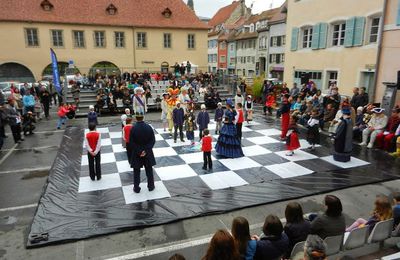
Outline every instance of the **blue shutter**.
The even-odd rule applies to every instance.
[[[311,47],[314,51],[315,50],[319,48],[319,38],[320,28],[320,24],[317,24],[313,26],[313,30],[312,41]]]
[[[322,49],[326,48],[327,40],[328,24],[326,23],[321,23],[320,26],[319,43],[319,48]]]
[[[400,0],[398,0],[397,12],[397,16],[396,23],[399,27],[400,25]]]
[[[353,45],[354,31],[356,18],[355,17],[349,18],[351,19],[346,20],[346,28],[344,44],[345,47],[352,47]]]
[[[298,47],[298,40],[299,28],[295,28],[297,27],[293,28],[292,27],[291,43],[291,51],[296,51]]]
[[[366,18],[364,17],[357,17],[356,19],[354,33],[353,46],[361,46],[363,43],[364,35],[364,31]]]

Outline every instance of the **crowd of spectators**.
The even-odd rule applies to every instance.
[[[309,126],[310,118],[318,118],[320,131],[327,131],[331,136],[335,133],[341,118],[343,109],[350,109],[354,128],[353,134],[354,140],[360,142],[360,145],[370,148],[376,148],[383,149],[395,156],[400,156],[400,121],[400,108],[398,104],[391,112],[390,117],[386,116],[384,109],[380,108],[378,104],[371,103],[364,87],[353,89],[353,97],[342,96],[339,92],[339,88],[335,84],[331,84],[326,95],[323,95],[314,82],[310,80],[307,84],[302,84],[300,89],[295,82],[293,86],[290,90],[284,83],[279,89],[279,95],[277,95],[277,87],[270,82],[265,81],[262,89],[262,95],[264,106],[264,115],[268,112],[271,116],[273,108],[278,108],[279,98],[287,100],[290,105],[290,114],[298,117],[298,123],[308,128],[313,126]],[[277,116],[280,117],[281,113],[281,109],[277,109]]]
[[[342,203],[340,199],[333,195],[327,195],[324,199],[325,211],[321,213],[304,214],[302,207],[298,202],[291,202],[286,205],[284,223],[275,215],[268,215],[265,219],[261,235],[251,235],[247,219],[243,217],[237,217],[233,219],[230,231],[223,229],[217,230],[211,239],[206,252],[202,260],[249,260],[290,259],[292,250],[297,243],[305,241],[303,259],[310,260],[320,260],[327,259],[327,246],[324,241],[325,238],[335,236],[344,235],[345,232],[349,232],[357,228],[368,226],[371,231],[376,223],[393,218],[394,222],[393,231],[398,232],[398,227],[400,220],[400,193],[394,193],[392,203],[387,196],[378,196],[374,204],[374,211],[368,219],[359,218],[353,223],[346,223],[343,213]],[[183,255],[175,254],[169,259],[180,260],[185,259]],[[394,237],[400,235],[393,233]]]

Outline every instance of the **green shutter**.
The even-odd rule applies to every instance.
[[[396,23],[399,27],[400,25],[400,0],[398,0],[397,12],[397,16]]]
[[[292,27],[291,43],[291,51],[296,51],[298,47],[298,40],[299,28],[295,28],[297,27],[293,28]]]
[[[351,19],[346,20],[346,28],[344,44],[345,47],[352,47],[353,45],[354,31],[356,18],[355,17],[349,18]]]
[[[319,48],[319,38],[320,28],[320,24],[317,24],[313,26],[313,30],[312,41],[311,47],[314,51],[315,50]]]
[[[363,43],[364,35],[364,31],[366,18],[364,17],[357,17],[356,19],[354,33],[353,46],[361,46]]]
[[[319,43],[319,49],[323,49],[326,48],[327,41],[327,37],[328,25],[327,23],[321,23],[320,26]]]

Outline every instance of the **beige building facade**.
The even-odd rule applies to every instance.
[[[400,6],[400,2],[396,0],[387,0],[385,8],[384,23],[381,47],[380,52],[378,73],[376,85],[375,98],[375,102],[381,102],[385,92],[386,87],[383,83],[385,82],[398,83],[398,71],[400,71]],[[398,90],[396,99],[395,100],[395,104],[400,104],[400,90]]]
[[[181,63],[188,60],[195,65],[198,71],[207,71],[207,34],[208,26],[197,18],[194,13],[181,1],[172,1],[180,4],[177,8],[159,6],[161,18],[157,18],[155,10],[153,16],[145,19],[142,26],[136,24],[135,18],[131,21],[124,16],[118,17],[118,10],[124,10],[122,4],[115,10],[116,14],[106,14],[108,3],[104,2],[103,18],[96,21],[69,21],[57,20],[57,15],[47,21],[39,20],[46,19],[47,12],[55,12],[60,9],[47,0],[42,2],[51,3],[50,11],[40,8],[41,2],[33,0],[34,4],[45,18],[41,17],[28,21],[24,18],[18,17],[19,13],[9,16],[4,12],[0,12],[0,36],[2,40],[0,44],[0,82],[9,79],[27,78],[30,71],[35,81],[40,79],[50,70],[44,70],[51,63],[50,54],[50,47],[54,50],[60,63],[72,63],[83,74],[89,74],[97,65],[115,67],[121,72],[135,70],[139,72],[146,70],[153,72],[159,72],[163,68],[169,68],[170,72],[175,62]],[[173,17],[182,14],[187,16],[187,24],[179,22],[182,17]],[[160,2],[157,0],[153,0],[149,2]],[[153,19],[147,22],[146,19]]]
[[[285,58],[285,72],[284,79],[290,87],[295,82],[299,84],[310,80],[314,81],[319,89],[326,92],[330,84],[334,83],[338,85],[340,93],[351,96],[353,87],[366,87],[368,92],[374,92],[378,44],[383,11],[384,0],[354,0],[350,1],[344,0],[288,0],[287,27],[286,31],[287,39]]]

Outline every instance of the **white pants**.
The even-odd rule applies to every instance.
[[[367,143],[368,141],[368,137],[370,134],[370,143],[373,145],[375,141],[377,135],[383,131],[384,130],[375,130],[371,131],[369,128],[365,128],[362,133],[363,137],[362,138],[362,142]]]

